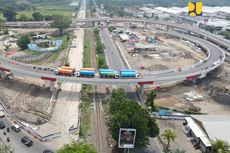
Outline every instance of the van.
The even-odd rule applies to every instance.
[[[17,124],[13,124],[12,126],[11,124],[11,129],[15,131],[16,132],[20,132],[21,131],[21,127]]]

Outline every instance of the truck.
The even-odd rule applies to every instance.
[[[96,72],[95,73],[95,69],[93,68],[81,68],[80,70],[76,71],[76,72],[75,76],[80,77],[94,77]]]
[[[59,68],[53,72],[57,75],[73,76],[74,74],[74,70],[71,70]]]
[[[119,78],[119,74],[117,73],[118,72],[112,69],[99,69],[99,72],[100,78],[113,78],[118,79]]]
[[[75,71],[75,68],[67,66],[61,66],[61,69],[65,69]]]
[[[120,70],[120,77],[125,78],[140,78],[140,74],[136,72],[138,71],[134,70],[130,70],[122,69],[124,70]]]

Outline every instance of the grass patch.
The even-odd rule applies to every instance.
[[[79,133],[80,137],[84,138],[88,135],[91,128],[91,118],[92,108],[90,108],[91,102],[92,100],[88,98],[89,99],[84,99],[80,105],[81,113],[81,118],[80,131]]]
[[[32,51],[28,49],[27,48],[24,52],[28,55],[37,55],[42,54],[40,52]]]
[[[83,59],[83,66],[86,67],[91,67],[90,60],[90,52],[89,43],[89,39],[87,37],[86,33],[84,33],[84,44]]]
[[[60,37],[53,37],[49,40],[63,40],[62,46],[56,51],[48,53],[50,54],[46,56],[43,58],[48,60],[47,61],[51,63],[57,60],[58,60],[58,58],[63,50],[67,48],[69,47],[67,46],[69,46],[72,39],[73,38],[67,35],[64,35]],[[32,51],[28,49],[24,51],[26,52],[25,53],[29,55],[38,55],[41,53],[33,51]],[[31,61],[28,63],[35,64],[39,64],[43,63],[43,60],[39,59],[41,60],[37,60]],[[63,63],[65,59],[63,57]],[[51,54],[53,55],[50,55]]]
[[[90,97],[90,93],[92,89],[92,86],[90,85],[83,84],[82,87],[82,103],[80,104],[81,114],[80,120],[81,118],[80,130],[79,134],[81,138],[85,138],[88,135],[91,128],[91,120],[92,108],[91,106],[92,102],[92,98]]]
[[[71,40],[70,42],[71,38],[67,38],[71,36],[64,35],[61,37],[55,37],[52,39],[57,40],[63,40],[63,41],[62,45],[60,49],[52,53],[54,54],[52,56],[50,62],[53,62],[57,60],[62,50],[66,49],[70,44]]]
[[[4,20],[3,14],[1,12],[0,15],[0,20]]]
[[[43,9],[45,10],[41,9],[41,10],[39,9],[37,10],[33,10],[21,11],[17,12],[16,19],[19,19],[21,15],[23,15],[24,14],[27,18],[31,20],[33,19],[32,14],[35,12],[40,12],[43,16],[47,15],[51,15],[51,16],[55,14],[59,14],[65,16],[65,17],[69,17],[69,19],[72,15],[72,11],[66,10],[61,10],[55,9],[57,10],[52,9],[54,10],[50,9],[49,10],[47,9]]]

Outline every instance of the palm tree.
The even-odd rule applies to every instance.
[[[215,153],[230,153],[230,147],[229,143],[219,139],[214,140],[216,141],[211,141],[213,150]]]
[[[167,142],[167,152],[169,150],[170,146],[170,142],[175,140],[176,136],[176,134],[173,130],[169,129],[166,129],[162,135],[164,140],[165,139]]]

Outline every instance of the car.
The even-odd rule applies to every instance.
[[[4,129],[5,127],[5,125],[3,121],[0,121],[0,129]]]
[[[21,142],[25,145],[29,147],[33,145],[33,141],[28,138],[28,137],[25,136],[21,138]]]
[[[178,71],[182,71],[182,67],[178,67]]]
[[[0,110],[0,118],[2,118],[6,115],[5,114],[3,110]]]
[[[52,151],[47,149],[42,152],[44,153],[55,153]]]
[[[11,129],[15,131],[16,132],[20,132],[21,131],[21,127],[17,124],[13,124],[12,126],[11,124]]]

